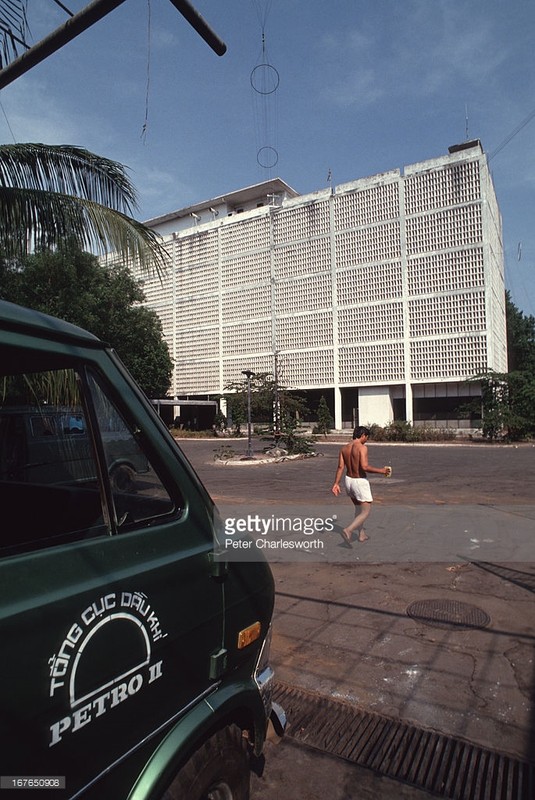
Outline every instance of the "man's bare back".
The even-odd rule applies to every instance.
[[[343,460],[347,476],[354,478],[366,478],[367,476],[363,464],[367,465],[367,447],[358,440],[353,441],[341,449],[341,455]]]

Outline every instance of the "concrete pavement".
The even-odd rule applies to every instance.
[[[533,590],[528,584],[535,584],[535,568],[468,564],[423,564],[413,563],[328,567],[297,564],[274,565],[277,592],[273,657],[277,679],[341,699],[363,708],[400,719],[524,759],[534,758],[534,669]],[[440,627],[408,617],[407,609],[416,601],[440,599],[467,604],[483,611],[491,621],[483,628]]]
[[[372,482],[376,502],[367,527],[371,541],[347,549],[334,530],[328,538],[328,553],[272,563],[277,592],[272,657],[278,680],[348,702],[347,703],[528,761],[535,760],[535,659],[534,602],[535,580],[535,449],[531,447],[431,447],[371,445],[369,452],[372,464],[393,463],[397,482]],[[213,463],[213,443],[185,441],[182,446],[219,505],[274,514],[273,509],[302,505],[325,514],[335,512],[341,525],[352,517],[351,504],[328,493],[336,469],[337,445],[322,444],[322,458],[276,465],[224,466]],[[261,800],[280,797],[313,798],[314,794],[292,793],[273,785],[273,776],[283,762],[289,745],[272,752],[262,779],[256,779],[254,796]],[[328,797],[390,797],[371,786],[369,795],[338,789]],[[456,624],[450,609],[476,613],[466,628]],[[410,611],[418,601],[431,608],[429,615],[412,617]],[[434,600],[447,617],[435,616]]]

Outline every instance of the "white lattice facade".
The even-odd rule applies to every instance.
[[[175,365],[173,396],[190,397],[223,394],[227,383],[242,379],[242,369],[273,373],[275,352],[283,385],[302,390],[324,389],[330,391],[337,429],[355,422],[386,424],[403,405],[402,417],[412,421],[418,398],[436,398],[475,393],[462,382],[487,370],[507,371],[504,284],[500,216],[486,160],[479,142],[453,148],[446,156],[300,197],[281,181],[274,181],[150,221],[150,226],[164,234],[173,264],[164,278],[144,279],[147,303],[159,313]]]

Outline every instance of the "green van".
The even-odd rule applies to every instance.
[[[32,797],[53,798],[247,800],[251,755],[261,755],[270,715],[281,733],[285,716],[271,700],[273,673],[268,660],[274,595],[273,579],[267,562],[226,563],[217,550],[218,514],[211,499],[147,398],[133,381],[113,350],[85,330],[0,300],[0,642],[0,796]]]

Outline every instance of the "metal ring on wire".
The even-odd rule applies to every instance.
[[[263,63],[258,65],[252,70],[250,78],[251,85],[256,92],[260,94],[267,95],[274,93],[278,88],[280,81],[280,77],[278,71],[271,65],[267,63]]]
[[[257,161],[260,166],[264,168],[271,168],[275,166],[278,162],[278,153],[276,149],[270,146],[264,146],[258,150],[257,155]]]

